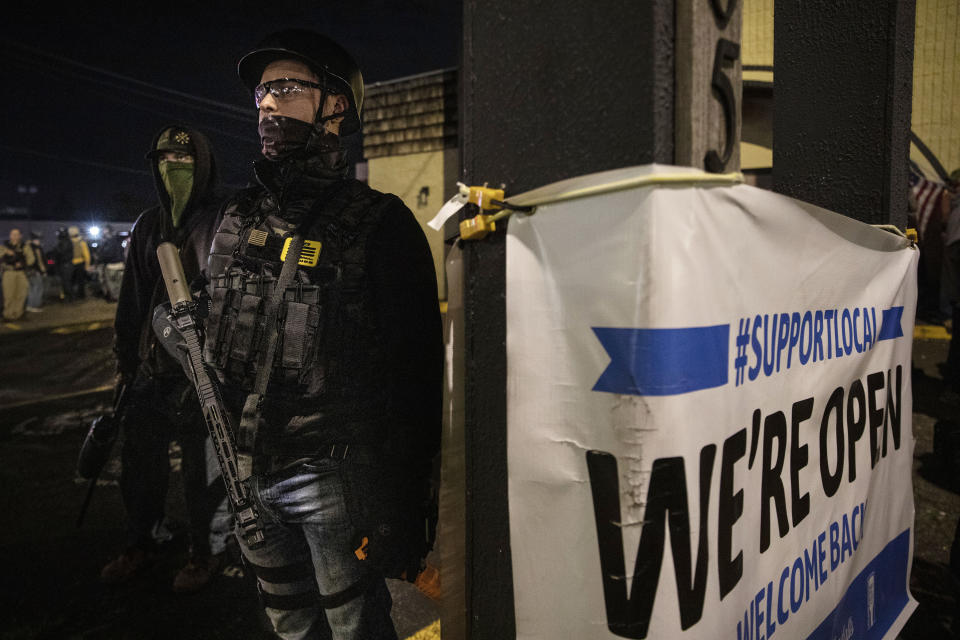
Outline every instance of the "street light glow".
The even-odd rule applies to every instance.
[[[88,235],[92,238],[98,238],[100,234],[100,228],[97,226],[92,226],[88,228]]]

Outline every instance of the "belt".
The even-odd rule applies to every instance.
[[[348,460],[360,463],[382,463],[384,460],[384,454],[382,448],[378,446],[359,444],[338,444],[322,446],[318,456],[321,459],[329,459],[341,461]]]
[[[376,446],[360,444],[338,444],[324,445],[314,453],[298,456],[286,454],[282,455],[266,455],[259,458],[261,462],[257,468],[258,472],[274,473],[283,470],[290,470],[299,465],[295,463],[311,460],[326,460],[343,461],[347,460],[362,464],[383,464],[385,461],[382,449]]]
[[[332,444],[328,450],[324,448],[325,452],[322,457],[337,460],[342,460],[346,459],[352,447],[348,444]],[[356,453],[357,450],[355,445],[354,452]]]

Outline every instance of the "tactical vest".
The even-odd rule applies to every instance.
[[[385,414],[384,355],[377,334],[367,278],[367,242],[394,196],[382,195],[351,179],[338,183],[313,204],[301,229],[305,244],[293,282],[285,290],[277,314],[278,339],[258,435],[258,454],[299,455],[320,450],[321,445],[336,443],[376,443]],[[272,197],[261,192],[253,197],[242,196],[227,205],[211,248],[209,268],[212,305],[207,322],[204,356],[224,382],[225,395],[235,411],[253,387],[257,371],[263,364],[267,333],[266,307],[279,277],[283,259],[297,259],[284,253],[295,227],[278,216]]]

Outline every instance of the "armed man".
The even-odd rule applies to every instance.
[[[121,460],[120,488],[127,517],[127,539],[123,551],[101,570],[101,579],[110,584],[125,583],[151,564],[157,552],[156,540],[167,536],[163,523],[170,465],[168,450],[170,440],[176,438],[181,445],[184,494],[189,520],[190,558],[173,579],[173,591],[190,593],[206,585],[218,567],[217,554],[223,550],[224,534],[209,536],[223,490],[218,480],[208,492],[205,443],[206,431],[194,390],[178,364],[160,345],[150,325],[154,308],[168,299],[155,251],[161,242],[172,242],[189,277],[197,278],[206,265],[210,243],[218,222],[218,210],[224,199],[217,191],[215,158],[208,140],[200,131],[177,123],[165,126],[154,136],[146,158],[151,163],[159,204],[141,213],[131,231],[115,319],[118,390],[126,387],[124,407],[118,416],[124,432]]]
[[[442,340],[434,267],[426,238],[412,213],[396,196],[384,194],[346,176],[348,167],[340,137],[359,131],[363,94],[362,74],[349,54],[329,38],[306,30],[286,30],[269,36],[239,61],[238,75],[251,92],[258,112],[262,159],[254,163],[256,183],[228,201],[211,248],[209,267],[211,307],[205,333],[204,360],[218,376],[229,419],[237,430],[237,465],[260,513],[256,544],[238,534],[247,566],[257,575],[262,603],[278,634],[285,638],[395,638],[385,577],[414,579],[432,542],[424,529],[432,461],[439,450],[442,370]]]

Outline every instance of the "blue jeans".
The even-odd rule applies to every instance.
[[[124,262],[99,265],[99,273],[102,290],[105,298],[110,301],[118,301],[122,281]]]
[[[249,549],[237,534],[247,566],[257,574],[263,604],[277,634],[286,640],[322,638],[376,640],[397,638],[390,616],[392,601],[384,579],[356,556],[357,537],[347,509],[341,466],[352,463],[328,458],[270,474],[253,476],[249,485],[260,512],[265,544],[256,550]]]
[[[39,308],[43,305],[44,286],[42,273],[35,271],[30,271],[28,274],[29,288],[26,306],[32,308]]]

